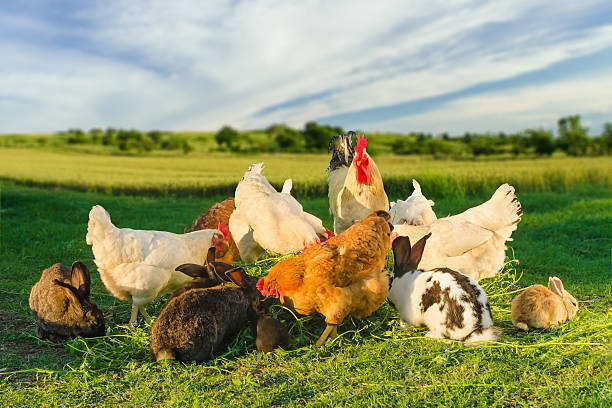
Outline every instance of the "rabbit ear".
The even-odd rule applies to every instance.
[[[564,292],[565,292],[564,289],[562,281],[557,277],[549,277],[549,289],[554,293],[558,294],[559,296],[563,296]]]
[[[233,268],[225,273],[226,276],[234,283],[238,286],[241,287],[245,287],[246,285],[246,275],[245,271],[241,268]]]
[[[77,261],[72,264],[71,283],[72,287],[76,288],[78,295],[80,299],[88,299],[90,294],[90,275],[88,269],[84,263]]]
[[[63,282],[56,279],[54,279],[54,283],[62,287],[67,298],[69,299],[70,303],[74,305],[74,306],[81,307],[81,303],[78,291],[76,288],[69,284],[67,284]]]
[[[412,248],[409,260],[409,263],[416,271],[421,260],[424,250],[426,242],[432,234],[430,233],[421,238],[420,240],[416,242]]]
[[[406,236],[399,236],[393,241],[392,246],[394,257],[394,261],[396,268],[405,265],[408,261],[410,257],[411,253],[411,246],[410,239]]]
[[[183,273],[187,275],[195,278],[204,277],[208,276],[206,268],[200,265],[194,264],[182,264],[175,268],[175,270]]]
[[[227,272],[236,268],[232,265],[226,263],[220,262],[214,262],[211,266],[211,268],[214,274],[214,277],[218,279],[222,282],[227,282],[230,280],[229,279],[226,275]]]
[[[213,246],[208,249],[206,261],[207,264],[212,264],[215,260],[215,255],[216,250],[215,246]]]

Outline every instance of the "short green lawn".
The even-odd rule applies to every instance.
[[[500,342],[478,348],[465,348],[459,343],[449,345],[424,339],[425,329],[397,330],[398,314],[386,303],[372,316],[363,320],[346,319],[335,342],[319,349],[311,346],[324,327],[320,316],[297,318],[278,306],[272,311],[286,323],[292,336],[290,350],[264,355],[253,351],[253,341],[245,329],[223,355],[206,364],[165,366],[152,363],[148,351],[150,327],[143,324],[132,330],[119,326],[129,319],[130,303],[116,300],[105,290],[94,267],[90,248],[85,243],[88,210],[96,203],[105,206],[117,226],[180,232],[203,210],[224,196],[206,198],[119,196],[25,187],[4,183],[1,194],[0,323],[0,406],[14,406],[147,405],[266,406],[272,405],[345,406],[395,406],[412,405],[475,406],[610,406],[612,402],[612,273],[610,267],[612,212],[612,198],[608,187],[586,186],[563,192],[517,192],[525,213],[507,253],[521,264],[510,263],[496,278],[480,281],[490,295],[494,319],[505,332]],[[96,339],[75,339],[58,345],[39,340],[34,336],[35,324],[28,307],[28,293],[43,269],[58,261],[69,264],[79,258],[92,269],[92,298],[106,313],[108,336]],[[582,304],[577,319],[549,332],[520,333],[510,324],[510,301],[518,289],[534,283],[545,283],[549,275],[559,276]],[[488,198],[488,194],[458,198],[433,197],[438,215],[458,212]],[[322,218],[327,226],[332,226],[325,198],[302,199],[305,209]],[[247,266],[251,273],[264,275],[274,259]],[[147,308],[155,316],[165,302],[162,297]]]

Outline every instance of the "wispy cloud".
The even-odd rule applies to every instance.
[[[0,67],[0,132],[54,130],[70,127],[117,126],[174,129],[215,129],[227,123],[243,128],[261,127],[277,121],[299,126],[308,120],[319,119],[348,127],[384,130],[434,130],[446,123],[448,131],[482,128],[490,104],[480,107],[481,117],[466,114],[463,121],[446,108],[473,97],[512,102],[507,96],[532,90],[530,105],[540,113],[537,118],[507,110],[501,123],[515,123],[520,128],[541,125],[546,114],[553,123],[559,110],[550,109],[550,97],[572,91],[582,78],[569,62],[566,71],[550,77],[536,73],[582,57],[594,56],[599,62],[584,69],[606,82],[612,63],[603,50],[612,50],[612,16],[612,7],[605,1],[565,5],[531,1],[385,2],[381,5],[366,1],[344,3],[317,1],[295,3],[274,1],[162,2],[59,2],[51,4],[36,2],[29,9],[0,5],[0,54],[7,57]],[[610,106],[599,109],[598,120],[612,114]],[[587,105],[573,104],[575,113],[587,113]],[[486,86],[507,80],[507,86]]]

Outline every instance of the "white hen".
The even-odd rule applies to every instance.
[[[392,224],[402,224],[406,223],[412,225],[427,225],[436,220],[437,216],[432,209],[434,202],[425,198],[421,191],[420,183],[413,179],[412,181],[414,188],[413,193],[405,200],[400,200],[391,203],[390,214]]]
[[[413,243],[429,233],[432,234],[423,253],[419,267],[426,270],[436,268],[445,267],[458,270],[477,281],[486,277],[492,277],[503,267],[506,247],[504,242],[512,240],[511,236],[521,218],[522,212],[521,205],[516,199],[513,187],[507,184],[502,184],[488,201],[457,215],[435,220],[428,225],[416,225],[402,224],[394,225],[393,235],[408,236]]]
[[[291,185],[291,180],[286,181],[280,194],[261,173],[263,168],[263,163],[252,164],[242,178],[235,191],[235,199],[236,209],[230,217],[229,226],[230,231],[237,245],[242,259],[246,262],[253,262],[265,251],[275,254],[287,254],[300,251],[306,246],[318,243],[328,238],[330,232],[324,227],[320,219],[304,211],[300,203],[290,195]]]
[[[112,224],[109,214],[103,207],[96,205],[90,210],[86,243],[91,245],[98,271],[105,286],[116,298],[123,300],[131,299],[133,304],[129,325],[134,325],[139,310],[148,321],[149,317],[144,307],[158,296],[175,290],[191,278],[183,273],[175,271],[176,266],[186,263],[204,264],[208,249],[212,246],[224,245],[223,236],[220,231],[211,229],[197,231],[184,234],[176,234],[162,231],[136,230],[125,228],[118,228]]]

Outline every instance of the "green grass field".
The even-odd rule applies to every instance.
[[[280,306],[272,310],[291,330],[290,350],[263,355],[253,350],[253,341],[245,329],[223,355],[205,364],[165,366],[152,362],[148,351],[150,326],[143,324],[132,330],[120,326],[129,320],[130,303],[115,300],[103,286],[93,264],[91,250],[85,243],[88,210],[96,203],[105,206],[117,226],[181,232],[199,213],[226,196],[196,191],[223,183],[234,184],[249,163],[263,160],[268,164],[265,174],[277,183],[294,176],[296,183],[324,183],[325,156],[277,156],[239,157],[127,158],[0,149],[1,205],[0,306],[0,406],[170,405],[241,406],[287,405],[292,406],[608,406],[612,403],[612,281],[611,258],[612,196],[610,189],[609,159],[523,160],[499,162],[442,162],[394,157],[375,158],[384,174],[408,184],[411,177],[418,177],[425,193],[436,202],[437,215],[456,213],[487,199],[501,180],[514,182],[525,213],[506,254],[521,264],[509,263],[496,278],[481,281],[490,298],[494,320],[505,332],[499,342],[477,348],[466,348],[459,343],[449,345],[424,339],[425,329],[398,330],[398,313],[386,303],[367,320],[346,320],[339,330],[341,337],[321,349],[311,346],[325,326],[320,316],[298,318]],[[38,340],[27,300],[30,289],[45,268],[57,262],[69,264],[79,258],[92,270],[92,299],[105,311],[108,329],[107,336],[95,339],[75,339],[59,344]],[[510,324],[510,301],[523,286],[547,282],[548,275],[558,275],[581,303],[577,318],[549,332],[520,333]],[[300,199],[305,208],[331,225],[326,199],[305,188]],[[276,260],[270,259],[246,267],[251,273],[263,276]],[[404,198],[411,190],[399,191],[392,182],[386,187],[391,199]],[[161,297],[147,308],[153,316],[158,314],[166,299]],[[109,192],[148,193],[124,195]],[[440,174],[446,182],[435,182]]]

